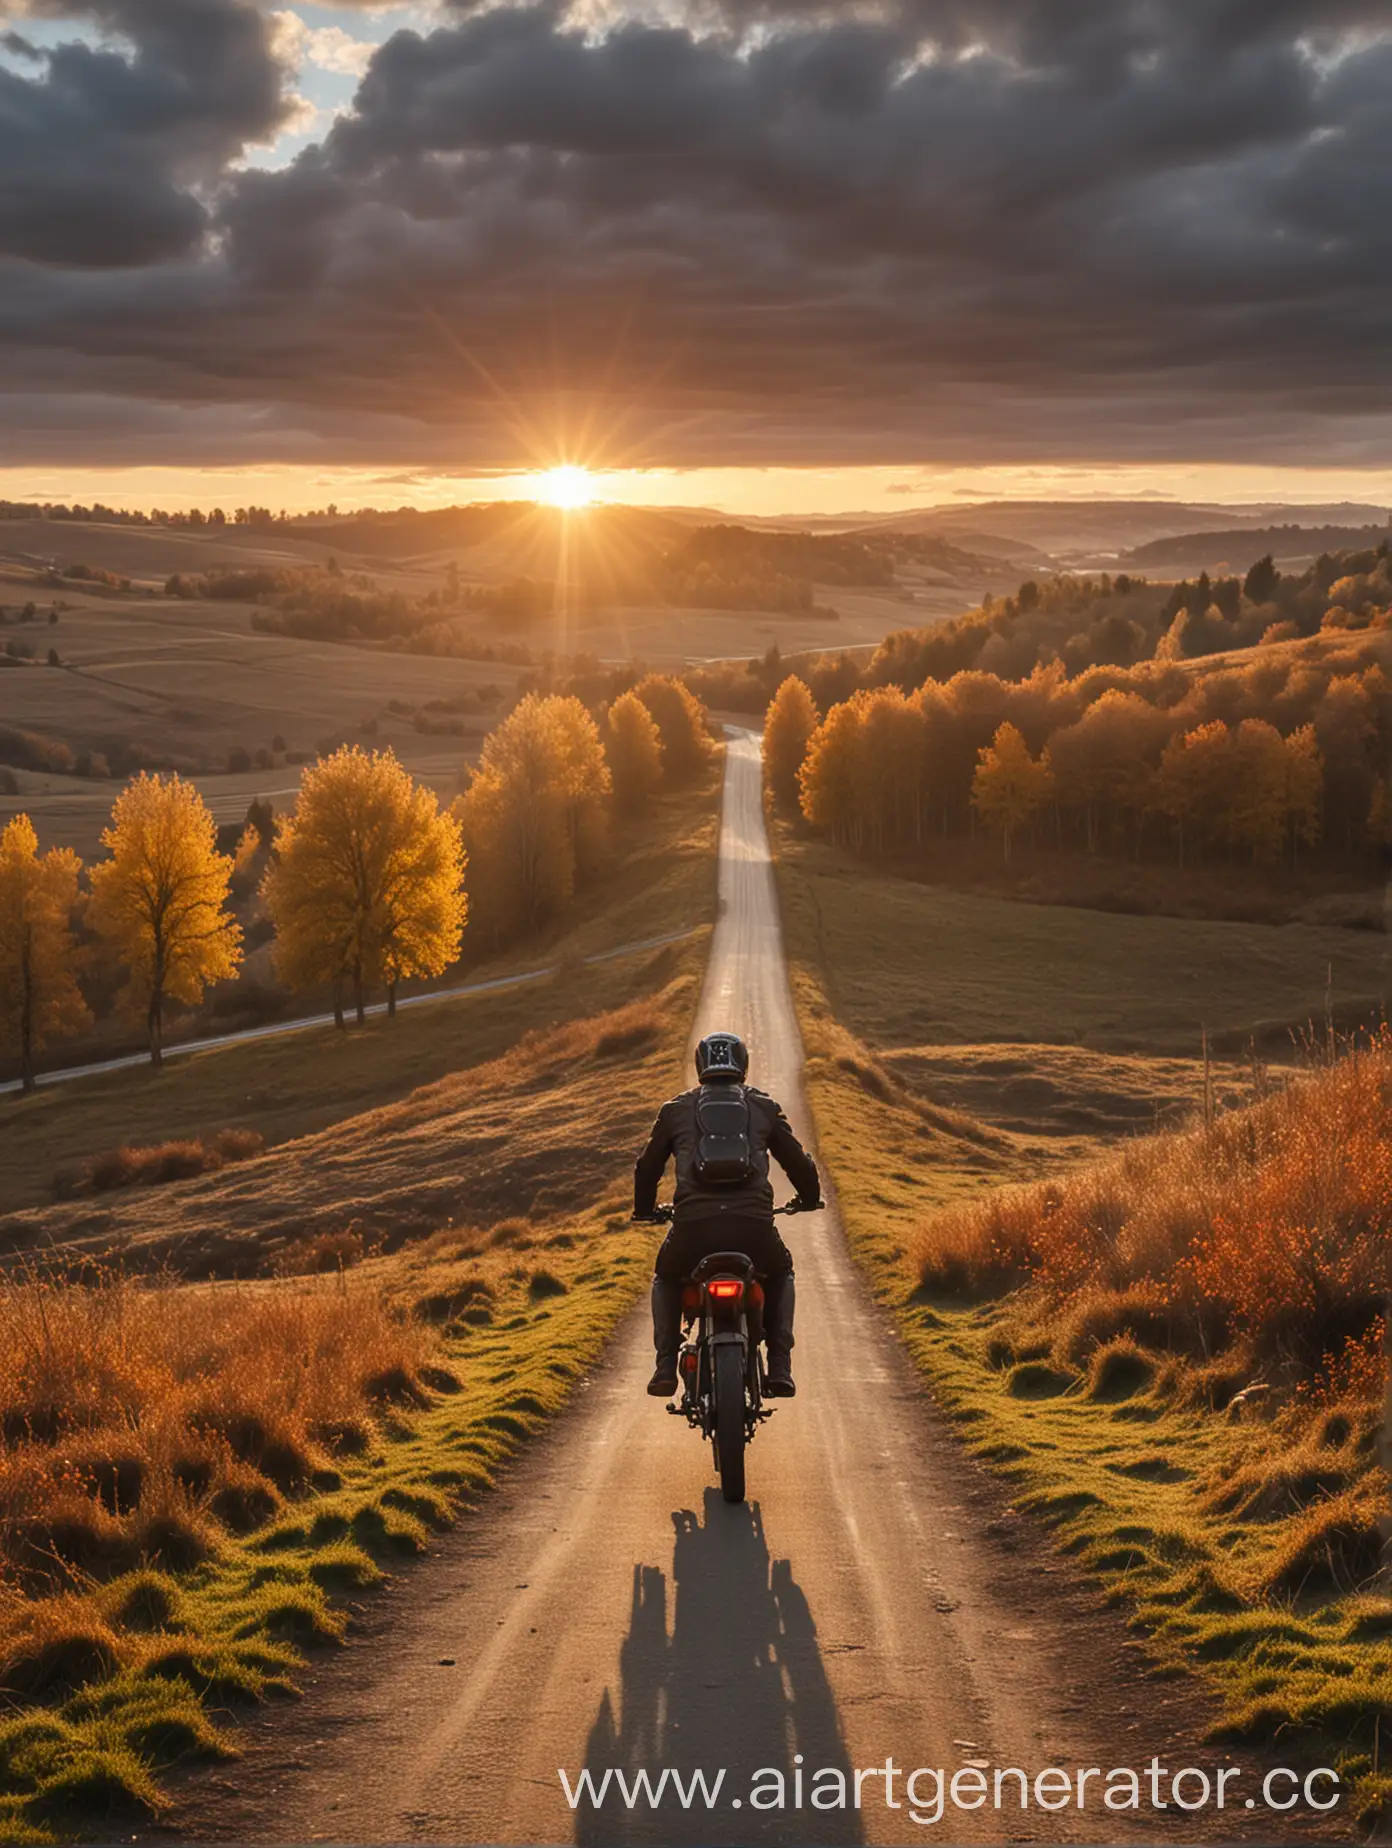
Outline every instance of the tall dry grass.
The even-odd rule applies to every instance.
[[[182,1570],[204,1557],[230,1533],[246,1532],[272,1516],[288,1496],[331,1481],[334,1455],[364,1448],[373,1438],[373,1411],[386,1401],[422,1400],[421,1375],[429,1376],[436,1337],[391,1306],[370,1284],[341,1277],[274,1286],[183,1287],[122,1278],[76,1284],[33,1276],[0,1282],[0,1586],[26,1600],[71,1593],[144,1564]]]
[[[1349,1348],[1372,1351],[1392,1275],[1392,1034],[1381,1034],[1267,1100],[1186,1131],[1136,1141],[1116,1156],[1061,1179],[1006,1191],[936,1216],[921,1227],[915,1254],[925,1287],[991,1298],[1022,1289],[1040,1314],[1069,1325],[1075,1345],[1124,1330],[1143,1341],[1207,1359],[1233,1347],[1292,1378],[1316,1376],[1337,1356],[1370,1383],[1378,1368],[1346,1361]]]

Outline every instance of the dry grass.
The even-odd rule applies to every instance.
[[[145,1147],[124,1146],[89,1157],[75,1176],[66,1172],[55,1177],[54,1193],[61,1198],[83,1193],[101,1193],[124,1187],[153,1185],[217,1171],[230,1163],[250,1159],[263,1152],[263,1139],[256,1130],[231,1127],[208,1137],[168,1141]]]
[[[360,1428],[399,1381],[418,1391],[422,1372],[439,1366],[435,1340],[424,1326],[391,1307],[377,1288],[336,1283],[280,1289],[191,1289],[114,1277],[97,1284],[57,1283],[36,1278],[0,1283],[0,1409],[6,1441],[0,1453],[0,1577],[27,1595],[73,1591],[144,1566],[186,1570],[207,1556],[229,1532],[244,1532],[272,1517],[287,1496],[334,1479],[332,1461],[342,1431]],[[33,1693],[43,1680],[13,1623],[0,1632],[0,1682]]]
[[[1233,1347],[1262,1365],[1309,1373],[1377,1323],[1392,1274],[1392,1036],[1384,1030],[1369,1044],[1258,1105],[1179,1133],[1135,1141],[1112,1159],[1030,1187],[1004,1190],[930,1219],[919,1229],[912,1250],[923,1288],[986,1298],[1028,1285],[1040,1318],[1070,1317],[1084,1303],[1098,1339],[1133,1326],[1137,1298],[1147,1304],[1145,1334],[1153,1341],[1205,1359]]]
[[[455,1178],[478,1183],[467,1220],[441,1209],[428,1226],[419,1195],[393,1251],[359,1233],[289,1243],[272,1233],[258,1249],[266,1277],[210,1284],[139,1275],[82,1284],[16,1276],[0,1288],[0,1407],[6,1416],[0,1475],[0,1677],[17,1717],[0,1720],[0,1835],[65,1832],[72,1816],[159,1812],[158,1770],[180,1756],[227,1749],[203,1712],[288,1687],[306,1646],[338,1640],[349,1621],[345,1606],[492,1481],[501,1464],[560,1406],[640,1287],[654,1236],[626,1222],[626,1166],[612,1156],[675,1080],[694,991],[695,950],[685,951],[693,967],[650,1000],[528,1039],[500,1061],[313,1139],[318,1185],[340,1163],[356,1199],[374,1165],[395,1178],[438,1142],[452,1144]],[[257,1197],[273,1229],[280,1202],[305,1185],[299,1144],[257,1162]],[[526,1201],[502,1217],[481,1203],[510,1192]],[[191,1182],[197,1188],[244,1182],[251,1172]]]
[[[667,1046],[673,1021],[691,1004],[690,976],[666,982],[657,996],[543,1032],[529,1033],[500,1058],[420,1087],[408,1096],[286,1145],[257,1161],[153,1189],[106,1195],[98,1212],[85,1200],[12,1215],[5,1225],[12,1251],[64,1262],[72,1275],[115,1250],[126,1269],[169,1270],[190,1278],[254,1278],[338,1267],[338,1255],[395,1251],[449,1223],[483,1228],[505,1218],[578,1210],[631,1170],[632,1152],[651,1122],[652,1094],[612,1080]],[[659,951],[635,964],[649,983],[674,967],[671,951]],[[682,963],[695,959],[696,940],[680,948]]]

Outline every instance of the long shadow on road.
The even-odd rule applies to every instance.
[[[634,1843],[858,1842],[863,1838],[855,1809],[818,1811],[810,1806],[813,1778],[819,1769],[837,1770],[850,1781],[850,1767],[810,1610],[786,1560],[770,1560],[757,1505],[730,1506],[708,1488],[702,1518],[689,1510],[674,1512],[673,1609],[669,1635],[667,1576],[656,1566],[635,1567],[630,1627],[620,1653],[620,1685],[616,1698],[606,1689],[589,1737],[585,1766],[597,1791],[606,1772],[622,1773],[632,1791],[633,1774],[646,1770],[652,1786],[668,1770],[685,1783],[692,1772],[726,1773],[714,1808],[698,1798],[684,1808],[669,1777],[655,1806],[641,1790],[630,1805],[612,1776],[601,1804],[576,1810],[577,1840],[585,1848]],[[750,1804],[751,1785],[761,1770],[760,1789],[773,1789],[770,1769],[782,1774],[786,1808],[757,1809]],[[795,1808],[797,1772],[802,1775],[803,1801]]]

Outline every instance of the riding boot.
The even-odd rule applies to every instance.
[[[655,1275],[652,1282],[651,1299],[656,1367],[647,1389],[652,1396],[670,1397],[677,1389],[677,1358],[681,1335],[682,1282],[678,1279]]]
[[[770,1397],[792,1397],[796,1390],[791,1369],[791,1352],[794,1342],[795,1284],[793,1273],[789,1271],[769,1276],[765,1282],[764,1326],[767,1351],[767,1390]]]

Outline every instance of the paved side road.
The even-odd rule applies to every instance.
[[[164,1049],[165,1061],[184,1055],[255,1041],[333,1024],[333,1013],[322,1013],[224,1034],[171,1044]],[[397,1000],[398,1012],[530,984],[556,976],[561,965],[553,964],[510,975],[410,995]],[[54,1085],[87,1076],[146,1065],[149,1061],[146,1052],[39,1074],[39,1085]],[[693,928],[635,941],[580,959],[587,966],[638,954],[695,936],[701,927]],[[16,1080],[0,1084],[0,1095],[21,1091],[21,1082]],[[386,1013],[386,1003],[374,1003],[365,1010],[369,1017]]]

